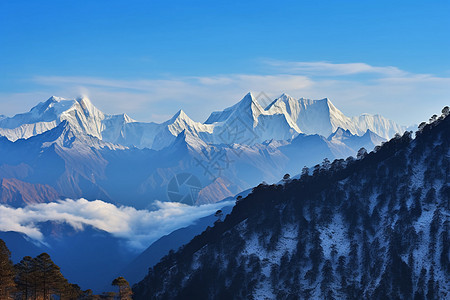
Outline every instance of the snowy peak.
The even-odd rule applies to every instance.
[[[205,149],[208,147],[206,143],[196,136],[189,132],[185,130],[182,130],[177,136],[174,141],[168,148],[171,149],[182,149],[195,150],[195,152],[199,152],[203,149]]]
[[[238,108],[242,109],[251,108],[252,105],[258,105],[258,103],[256,99],[254,98],[252,93],[250,92],[248,92],[239,102],[231,107],[237,109]]]
[[[41,102],[30,110],[30,112],[34,112],[36,114],[41,114],[50,109],[54,107],[59,103],[62,101],[67,101],[67,99],[61,97],[51,96],[50,98],[43,102]]]
[[[124,121],[124,123],[132,123],[137,121],[133,119],[126,114],[125,113],[120,115],[122,116],[122,117]]]
[[[317,100],[303,99],[299,99],[300,105],[300,113],[297,120],[297,123],[304,132],[309,134],[316,133],[325,136],[327,136],[338,129],[339,127],[350,130],[353,133],[357,133],[356,128],[349,118],[344,115],[341,111],[336,108],[328,98]]]
[[[86,97],[82,97],[76,99],[72,106],[68,109],[59,114],[59,121],[66,120],[72,125],[74,129],[86,134],[94,136],[100,139],[102,138],[101,132],[102,130],[102,123],[106,116],[92,104],[90,100]]]
[[[24,119],[24,121],[34,122],[45,121],[54,121],[58,118],[60,114],[72,108],[76,104],[76,100],[69,100],[60,97],[52,96],[47,100],[38,104],[30,110],[30,114],[27,116],[28,120]],[[16,118],[16,116],[12,118]]]
[[[346,130],[339,127],[338,129],[327,138],[328,141],[339,144],[344,144],[356,152],[359,148],[363,147],[370,152],[375,146],[379,145],[387,140],[368,130],[367,130],[365,134],[361,136],[356,135],[351,133],[350,130]]]
[[[75,149],[75,151],[86,153],[89,148],[99,149],[106,148],[113,150],[118,149],[125,149],[125,147],[102,141],[96,137],[82,133],[74,126],[67,121],[65,119],[54,128],[41,134],[31,137],[30,142],[41,144],[43,148],[49,147],[53,145],[57,145],[60,147],[68,149]]]
[[[193,121],[192,119],[188,117],[183,110],[180,110],[168,121],[162,124],[168,128],[171,133],[175,136],[177,136],[184,130],[196,136],[203,133],[212,133],[212,126]]]
[[[52,96],[47,100],[38,104],[27,113],[16,115],[13,117],[0,120],[0,133],[13,141],[22,138],[27,138],[44,132],[54,128],[63,121],[69,122],[75,130],[101,138],[101,121],[105,118],[104,114],[93,105],[88,98],[84,97],[73,100],[69,100],[59,97]]]
[[[272,113],[282,113],[286,112],[287,114],[291,115],[292,111],[298,101],[293,98],[285,93],[283,93],[280,97],[276,99],[271,103],[267,106],[265,110]]]
[[[86,116],[90,116],[90,114],[96,110],[97,110],[93,105],[89,98],[88,98],[84,96],[76,99],[77,102],[80,106]]]
[[[65,99],[66,98],[60,97],[54,95],[50,97],[47,101],[54,102],[59,102],[63,100],[67,100]]]
[[[172,124],[176,122],[187,122],[185,123],[193,122],[192,119],[191,119],[187,116],[183,110],[179,110],[178,112],[174,114],[172,118],[165,122],[165,124]]]
[[[254,128],[257,124],[259,115],[263,113],[264,110],[251,93],[247,93],[239,102],[232,106],[225,109],[226,110],[213,112],[205,122],[204,124],[224,123],[231,120],[238,118],[246,121]]]
[[[346,116],[327,98],[316,100],[301,98],[296,100],[285,93],[268,106],[267,110],[269,114],[280,113],[288,115],[291,119],[298,127],[300,131],[309,134],[319,134],[324,136],[328,136],[340,128],[348,130],[353,134],[363,135],[369,129],[382,137],[387,139],[392,137],[397,132],[403,132],[405,128],[392,121],[377,115],[374,116],[367,114],[357,117],[350,118]]]
[[[338,110],[334,106],[328,98],[318,100],[304,99],[306,98],[295,99],[287,94],[283,94],[269,105],[266,110],[268,114],[282,114],[286,115],[286,119],[290,121],[294,125],[290,126],[294,128],[299,132],[303,132],[309,134],[319,134],[325,136],[327,136],[337,129],[342,122],[336,122],[335,119],[345,119],[346,117]]]
[[[340,127],[338,127],[337,130],[328,137],[328,140],[339,139],[343,138],[347,138],[353,136],[353,134],[348,129],[346,130]]]
[[[187,130],[191,132],[195,132],[198,127],[203,124],[198,123],[198,124],[191,119],[185,114],[183,110],[180,110],[169,120],[164,123],[163,124],[168,127],[169,131],[175,136],[176,136],[182,132],[182,131]]]
[[[114,115],[106,116],[105,114],[105,121],[106,119],[110,120],[114,120],[116,122],[123,124],[138,122],[127,115],[128,114],[123,113],[123,114]]]
[[[375,133],[368,129],[364,135],[362,137],[363,140],[372,142],[375,145],[381,145],[382,143],[387,141],[388,140],[384,138]]]
[[[329,105],[331,102],[328,98],[318,99],[313,100],[315,99],[300,98],[299,101],[305,108],[309,106],[316,105],[320,105],[325,107],[325,106],[329,107]]]
[[[406,126],[401,126],[397,124],[393,121],[385,118],[385,117],[378,115],[363,114],[359,116],[352,118],[352,122],[356,124],[359,129],[361,134],[367,131],[368,129],[382,137],[386,139],[392,138],[396,133],[402,133],[406,130]]]
[[[236,144],[251,145],[272,139],[289,139],[298,134],[298,130],[293,129],[292,122],[286,118],[283,114],[270,114],[258,103],[251,93],[244,96],[238,103],[219,112],[213,112],[204,124],[213,125],[213,132],[208,141],[215,144]]]
[[[156,125],[154,137],[151,146],[152,149],[159,150],[169,146],[174,142],[175,138],[179,136],[183,131],[189,137],[193,137],[199,140],[203,139],[208,140],[207,136],[211,134],[213,130],[213,125],[199,123],[194,121],[185,114],[183,110],[180,110],[169,120],[161,124]]]

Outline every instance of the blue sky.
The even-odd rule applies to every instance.
[[[108,113],[127,113],[136,119],[146,121],[162,121],[181,108],[195,120],[204,121],[209,112],[231,105],[249,91],[256,93],[263,91],[274,98],[285,91],[295,97],[328,98],[347,115],[356,115],[365,112],[382,114],[403,124],[418,123],[450,103],[450,1],[70,1],[5,1],[0,1],[0,114],[10,115],[28,110],[38,102],[55,95],[71,98],[86,93],[99,108]]]

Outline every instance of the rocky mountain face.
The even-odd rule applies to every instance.
[[[284,183],[274,185],[260,184],[246,197],[240,200],[223,222],[217,222],[178,251],[171,253],[150,269],[146,278],[133,287],[135,299],[408,299],[448,299],[450,295],[449,285],[450,271],[449,253],[450,161],[450,117],[442,117],[420,129],[413,140],[410,132],[397,136],[368,154],[361,151],[357,158],[339,159],[330,162],[326,160],[311,170],[304,169],[299,179],[286,179]],[[344,130],[336,134],[348,135]]]
[[[6,204],[14,204],[18,202],[22,203],[26,205],[34,204],[39,203],[50,202],[56,200],[60,198],[60,196],[55,189],[47,185],[27,183],[20,180],[13,178],[7,179],[3,178],[5,179],[0,179],[0,197],[1,203]]]

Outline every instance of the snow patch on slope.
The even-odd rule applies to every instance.
[[[327,259],[331,259],[331,253],[334,247],[337,252],[337,257],[342,256],[342,255],[347,256],[350,250],[350,242],[348,238],[347,228],[344,223],[340,214],[335,214],[332,221],[326,226],[320,229],[320,233],[321,245],[323,249],[325,258]]]

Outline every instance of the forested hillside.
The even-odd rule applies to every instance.
[[[411,132],[399,135],[370,153],[361,150],[357,157],[324,162],[310,170],[304,169],[299,179],[286,179],[284,184],[272,185],[261,184],[248,196],[237,203],[232,212],[225,220],[208,229],[177,252],[171,253],[149,271],[147,277],[133,288],[136,299],[379,299],[449,299],[449,176],[450,172],[449,155],[450,120],[446,106],[441,117],[433,116],[429,124],[421,124],[414,140]]]
[[[18,263],[14,266],[11,260],[11,253],[4,241],[0,238],[0,300],[18,299],[25,300],[31,299],[35,300],[39,299],[84,300],[112,300],[116,299],[125,300],[130,300],[132,293],[128,282],[123,277],[119,277],[113,280],[111,284],[118,287],[118,293],[114,292],[105,292],[100,295],[96,295],[89,289],[84,291],[76,284],[70,283],[63,275],[59,267],[52,260],[49,254],[45,253],[41,253],[35,257],[26,256]]]

